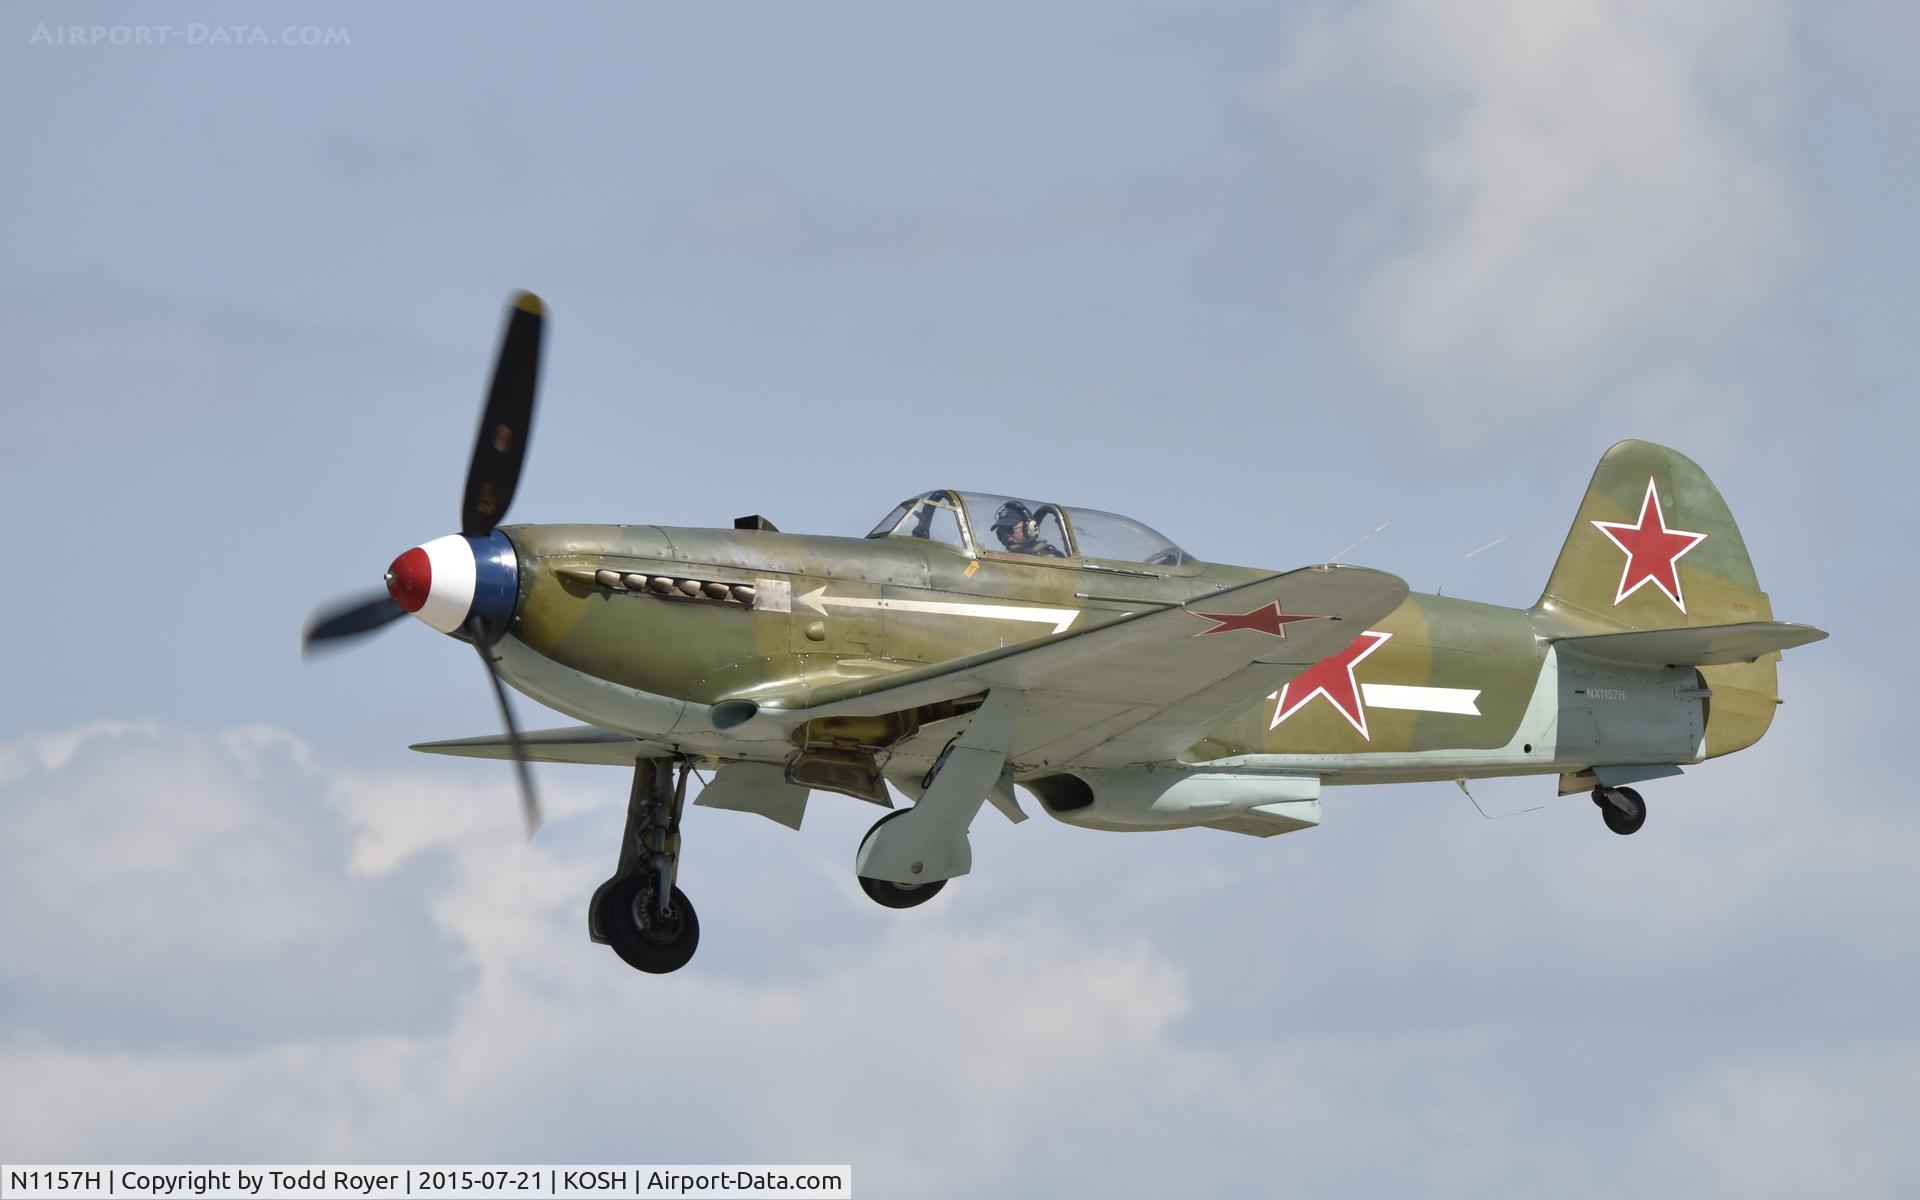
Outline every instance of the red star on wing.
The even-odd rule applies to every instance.
[[[1277,704],[1269,729],[1275,728],[1319,694],[1325,696],[1361,735],[1370,741],[1365,711],[1354,675],[1354,668],[1394,635],[1370,630],[1361,634],[1343,650],[1316,663],[1291,681],[1276,694]]]
[[[1673,529],[1666,526],[1654,479],[1650,476],[1637,523],[1591,521],[1594,526],[1628,556],[1613,605],[1618,605],[1650,581],[1670,598],[1683,614],[1686,610],[1677,570],[1677,561],[1707,538],[1707,533]]]
[[[1192,615],[1215,622],[1214,626],[1191,636],[1204,636],[1242,629],[1251,630],[1281,638],[1285,637],[1284,625],[1305,620],[1323,619],[1322,615],[1285,614],[1281,610],[1279,600],[1244,614],[1225,614],[1188,610]]]

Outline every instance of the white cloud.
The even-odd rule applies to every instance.
[[[1673,5],[1644,0],[1584,0],[1546,5],[1517,0],[1379,0],[1317,14],[1295,28],[1287,62],[1261,89],[1265,101],[1295,124],[1314,113],[1363,139],[1384,129],[1413,129],[1407,143],[1383,136],[1376,149],[1417,164],[1418,180],[1394,216],[1362,212],[1379,254],[1355,298],[1352,325],[1358,353],[1448,411],[1526,411],[1568,402],[1595,373],[1684,348],[1768,295],[1804,250],[1792,196],[1768,152],[1787,90],[1787,12],[1776,0]]]
[[[700,809],[693,888],[708,926],[701,960],[675,977],[638,977],[585,939],[581,904],[604,873],[624,787],[610,774],[541,773],[555,819],[531,847],[518,839],[510,779],[481,765],[436,762],[403,773],[341,773],[270,729],[209,736],[148,726],[101,728],[0,748],[0,900],[14,917],[0,979],[40,989],[0,1027],[0,1140],[10,1157],[48,1159],[848,1161],[864,1191],[888,1195],[1238,1192],[1279,1169],[1294,1190],[1486,1195],[1593,1156],[1592,1193],[1629,1174],[1643,1193],[1702,1178],[1708,1148],[1763,1137],[1797,1111],[1791,1069],[1735,1055],[1655,1065],[1751,1013],[1644,1010],[1648,980],[1834,894],[1842,922],[1874,908],[1904,922],[1915,891],[1887,875],[1907,822],[1895,811],[1824,826],[1811,855],[1766,804],[1746,813],[1657,809],[1665,842],[1614,839],[1586,820],[1577,844],[1474,822],[1468,837],[1342,799],[1314,844],[1098,836],[1045,824],[981,832],[981,872],[923,911],[883,914],[851,889],[821,886],[861,813],[823,811],[804,836]],[[135,1002],[87,1009],[88,997],[125,988],[114,948],[90,937],[88,896],[132,891],[157,912]],[[1892,1162],[1899,1107],[1877,1083],[1867,1123],[1840,1141],[1772,1149],[1802,1175],[1851,1145]],[[832,946],[767,980],[768,929]],[[193,998],[159,1031],[142,1027],[139,1001],[172,991]],[[1198,893],[1152,871],[1170,852],[1192,861]],[[1768,1103],[1736,1104],[1746,1069],[1776,1080]],[[258,1006],[279,1015],[243,1038],[215,1034]],[[1853,1068],[1808,1085],[1816,1098],[1866,1085]],[[1877,1035],[1894,1056],[1920,1054],[1911,1030]],[[1567,1085],[1598,1112],[1540,1102]],[[1596,985],[1616,989],[1587,1005],[1555,993]],[[1016,890],[1016,873],[1044,879],[1045,902]],[[244,939],[226,932],[230,909],[252,907]],[[1752,980],[1729,978],[1720,994],[1745,995]],[[1622,895],[1635,920],[1593,898]]]
[[[1047,915],[966,928],[950,909],[894,916],[856,950],[771,984],[708,968],[643,979],[585,940],[579,904],[605,869],[605,846],[572,838],[564,816],[590,807],[580,794],[542,779],[561,816],[531,848],[516,839],[508,782],[468,795],[454,776],[325,773],[296,740],[261,730],[205,737],[161,726],[101,727],[8,748],[1,793],[9,911],[24,913],[3,969],[46,987],[0,1031],[0,1121],[9,1155],[46,1159],[424,1158],[854,1161],[867,1185],[897,1196],[1016,1186],[1150,1192],[1185,1177],[1228,1187],[1250,1164],[1219,1144],[1256,1145],[1280,1132],[1316,1147],[1295,1169],[1308,1175],[1350,1155],[1378,1155],[1413,1177],[1475,1178],[1498,1162],[1499,1140],[1459,1131],[1462,1108],[1498,1110],[1470,1068],[1477,1041],[1451,1033],[1390,1038],[1245,1030],[1239,1045],[1193,1043],[1180,1032],[1192,1009],[1185,971],[1147,938],[1084,934]],[[135,1005],[90,1010],[80,1025],[55,1010],[122,986],[132,975],[149,991],[180,988],[199,1003],[158,1034],[143,1030]],[[395,1029],[377,1018],[414,987],[449,988],[418,928],[423,920],[471,966],[430,1024]],[[128,971],[125,944],[90,938],[85,895],[126,891],[142,897],[143,958]],[[818,923],[874,920],[872,906],[848,889],[820,888],[792,902]],[[252,1006],[275,1006],[285,1019],[244,1039],[211,1034]],[[351,985],[315,991],[314,956]],[[1391,1120],[1364,1111],[1367,1096],[1397,1094]],[[715,927],[706,953],[724,955],[733,931]],[[365,1011],[345,1026],[329,1010],[357,1002]],[[736,883],[754,878],[753,863],[733,863]]]
[[[1749,1200],[1827,1195],[1855,1197],[1910,1196],[1920,1187],[1920,1149],[1911,1134],[1920,1124],[1920,1096],[1913,1084],[1920,1076],[1920,1053],[1911,1050],[1888,1056],[1782,1056],[1726,1066],[1670,1100],[1660,1115],[1659,1132],[1644,1149],[1642,1169],[1669,1194]]]
[[[284,733],[254,727],[211,736],[149,724],[108,724],[16,743],[0,759],[0,911],[9,914],[6,957],[0,963],[0,1030],[41,1025],[83,1039],[235,1044],[310,1029],[416,1028],[450,1005],[463,965],[459,946],[435,929],[425,912],[407,905],[403,880],[340,877],[347,838],[305,747]]]

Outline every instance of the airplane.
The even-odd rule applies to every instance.
[[[881,906],[915,908],[973,867],[968,829],[987,805],[1017,823],[1027,818],[1016,785],[1057,821],[1107,832],[1207,828],[1262,838],[1317,826],[1325,787],[1555,775],[1560,795],[1589,794],[1607,830],[1633,835],[1648,816],[1638,785],[1755,744],[1773,721],[1780,652],[1827,636],[1812,626],[1775,621],[1727,505],[1697,464],[1664,446],[1625,440],[1603,454],[1539,600],[1522,609],[1414,592],[1394,574],[1339,562],[1279,570],[1201,562],[1148,526],[1118,514],[1028,498],[939,489],[908,496],[862,538],[788,534],[756,514],[719,530],[620,524],[502,525],[527,450],[547,307],[534,294],[518,293],[510,306],[466,482],[460,531],[413,546],[391,562],[382,591],[322,611],[303,634],[307,650],[368,633],[406,615],[474,647],[489,672],[505,734],[416,744],[415,751],[514,761],[530,837],[540,819],[529,762],[609,764],[633,771],[617,866],[588,904],[588,934],[637,970],[661,975],[686,965],[700,940],[697,913],[677,884],[689,775],[712,770],[694,805],[758,814],[797,831],[815,791],[887,807],[854,852],[860,888]],[[583,724],[521,734],[508,704],[507,685]],[[895,810],[889,788],[914,802]]]

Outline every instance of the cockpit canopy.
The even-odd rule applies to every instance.
[[[1192,558],[1160,533],[1130,518],[1111,513],[1000,495],[941,490],[920,494],[901,503],[866,535],[871,538],[900,537],[937,541],[969,554],[1017,554],[1037,557],[1101,559],[1173,567],[1188,563]]]

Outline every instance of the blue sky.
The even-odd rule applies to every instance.
[[[15,518],[0,594],[14,629],[0,709],[0,1156],[19,1159],[847,1161],[869,1195],[1239,1192],[1271,1181],[1354,1194],[1909,1194],[1916,1186],[1920,894],[1905,860],[1917,830],[1896,759],[1915,670],[1912,447],[1919,88],[1907,67],[1920,23],[1903,4],[1366,1],[1352,4],[574,6],[553,17],[500,8],[12,6],[0,28],[0,142],[12,167],[0,244],[1,499]],[[1537,595],[1598,454],[1627,435],[1677,445],[1721,486],[1779,614],[1834,631],[1782,667],[1787,705],[1761,746],[1652,789],[1647,830],[1621,840],[1542,780],[1477,788],[1490,810],[1547,809],[1487,824],[1446,784],[1336,792],[1320,829],[1263,843],[1200,830],[1145,839],[995,822],[975,834],[975,873],[918,912],[879,911],[850,879],[865,806],[823,797],[798,835],[743,814],[695,811],[684,875],[707,935],[693,968],[645,981],[583,939],[584,900],[612,862],[626,780],[584,767],[542,771],[554,819],[525,847],[503,771],[408,755],[407,742],[491,731],[496,718],[470,653],[408,622],[354,652],[302,665],[296,636],[313,606],[373,583],[396,552],[449,530],[503,302],[515,286],[540,290],[555,312],[540,415],[513,519],[716,524],[759,511],[787,529],[858,534],[910,490],[943,485],[1030,494],[1137,515],[1205,558],[1282,567],[1325,557],[1391,521],[1350,557],[1471,598],[1524,605]],[[35,45],[40,23],[344,27],[350,45]]]

